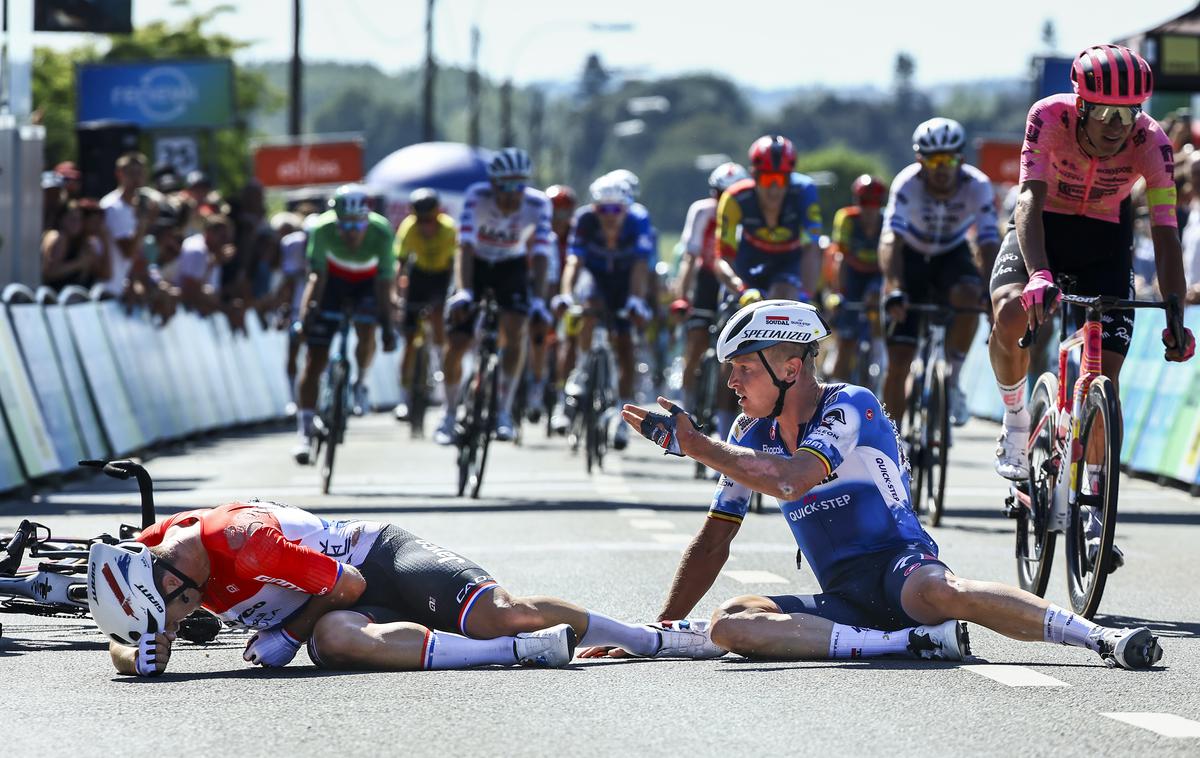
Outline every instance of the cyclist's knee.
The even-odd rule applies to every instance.
[[[334,668],[347,666],[353,662],[358,646],[362,641],[363,629],[370,620],[360,613],[342,610],[330,612],[321,617],[314,627],[310,646],[318,653],[321,665]]]
[[[1019,338],[1024,335],[1028,322],[1027,314],[1019,299],[1014,297],[1000,301],[996,305],[993,331],[996,338],[1005,346],[1015,346]]]
[[[963,308],[977,307],[981,302],[983,295],[983,284],[977,280],[965,280],[958,283],[952,287],[949,293],[949,299],[951,304],[956,307]]]

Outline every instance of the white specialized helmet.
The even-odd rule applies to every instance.
[[[961,124],[955,120],[941,117],[935,117],[919,124],[913,134],[913,150],[921,155],[943,152],[961,152],[965,145],[965,132]]]
[[[167,601],[154,582],[153,558],[147,545],[135,542],[126,542],[115,545],[94,542],[89,549],[87,580],[87,596],[91,616],[101,631],[120,644],[135,646],[142,635],[162,632],[165,627]]]
[[[627,169],[617,169],[610,172],[608,176],[617,181],[625,185],[628,193],[634,202],[640,197],[640,181],[637,175]]]
[[[709,187],[719,193],[726,191],[729,187],[739,181],[749,178],[750,174],[744,166],[735,162],[726,162],[716,167],[710,174],[708,180]]]
[[[633,199],[626,183],[621,181],[610,174],[607,174],[596,179],[588,188],[593,202],[599,204],[620,204],[626,206],[630,205]]]
[[[794,300],[779,299],[758,301],[736,311],[726,324],[717,341],[717,357],[720,362],[726,362],[736,357],[763,350],[782,342],[802,344],[812,344],[815,352],[817,342],[830,335],[830,328],[815,307]]]

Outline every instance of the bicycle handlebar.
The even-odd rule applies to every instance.
[[[153,496],[153,482],[147,471],[140,465],[128,459],[114,461],[92,460],[81,460],[77,463],[81,466],[101,469],[108,476],[122,480],[127,480],[132,477],[137,480],[141,501],[142,529],[149,528],[156,520],[155,508]]]
[[[1093,296],[1082,296],[1071,294],[1059,294],[1058,287],[1048,287],[1046,293],[1051,300],[1058,298],[1063,302],[1084,307],[1099,313],[1117,309],[1157,308],[1166,311],[1167,329],[1174,343],[1182,350],[1185,344],[1182,307],[1177,296],[1173,294],[1161,301],[1132,300],[1109,295]],[[1034,343],[1042,325],[1041,322],[1033,327],[1027,327],[1025,334],[1018,340],[1019,347],[1026,349]]]

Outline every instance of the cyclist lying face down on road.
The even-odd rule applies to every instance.
[[[312,663],[324,668],[388,670],[456,669],[482,665],[564,666],[572,659],[577,640],[590,645],[617,645],[636,654],[651,657],[716,657],[726,652],[710,644],[703,622],[630,625],[553,597],[515,597],[502,588],[491,575],[472,561],[390,524],[355,520],[327,521],[305,510],[271,502],[254,501],[183,512],[151,525],[134,542],[91,546],[88,569],[88,600],[93,619],[110,640],[110,655],[119,674],[153,676],[166,670],[179,622],[200,605],[230,624],[255,630],[244,650],[244,661],[263,666],[285,666],[305,643]]]
[[[733,363],[729,385],[737,394],[742,412],[722,443],[697,430],[686,411],[659,397],[666,414],[625,405],[624,420],[671,454],[691,457],[723,474],[705,522],[685,551],[659,618],[681,618],[691,610],[712,584],[726,560],[754,490],[775,497],[822,589],[817,595],[743,596],[726,601],[714,614],[709,629],[713,643],[741,655],[797,659],[851,658],[893,654],[957,661],[969,653],[965,622],[978,623],[1014,639],[1047,641],[1089,648],[1111,666],[1146,669],[1162,657],[1157,640],[1146,627],[1131,630],[1102,627],[1029,593],[998,583],[970,580],[956,576],[938,556],[938,548],[910,508],[909,471],[892,422],[869,389],[846,384],[823,384],[813,375],[817,342],[830,334],[827,324],[815,308],[790,300],[767,300],[742,308],[729,321],[718,340],[718,359]],[[586,658],[614,651],[587,650]]]

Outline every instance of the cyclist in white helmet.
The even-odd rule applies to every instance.
[[[888,366],[884,388],[884,405],[895,418],[902,418],[906,384],[917,345],[918,318],[907,316],[906,306],[910,303],[935,302],[963,308],[980,308],[984,294],[983,272],[990,271],[1000,243],[993,188],[985,173],[962,161],[966,134],[958,121],[936,117],[920,124],[912,135],[916,161],[902,170],[892,183],[879,244],[879,258],[884,280],[884,311],[894,326],[888,337]],[[946,352],[950,370],[950,416],[956,424],[964,424],[968,417],[963,394],[956,381],[978,325],[977,313],[958,314],[947,333]],[[972,226],[976,231],[973,246],[967,236]]]
[[[955,575],[938,556],[938,548],[910,507],[909,468],[895,428],[870,390],[852,385],[822,383],[815,376],[817,344],[831,332],[816,308],[790,300],[769,300],[747,306],[733,315],[718,339],[718,358],[733,364],[729,386],[737,393],[742,412],[723,443],[696,429],[687,412],[660,396],[663,413],[626,405],[622,415],[629,424],[668,453],[689,457],[722,473],[707,519],[684,552],[659,618],[677,618],[691,611],[713,584],[721,570],[755,491],[775,497],[797,544],[822,587],[816,595],[744,595],[728,600],[714,613],[710,630],[714,643],[741,655],[796,659],[855,658],[894,654],[930,659],[960,660],[970,653],[964,621],[975,622],[1014,639],[1074,645],[1096,651],[1108,665],[1146,669],[1162,657],[1156,637],[1145,627],[1129,630],[1100,626],[1030,593],[998,583],[969,580]]]
[[[498,440],[512,440],[516,434],[511,409],[525,357],[526,329],[530,316],[537,313],[550,320],[544,297],[549,268],[553,259],[550,201],[542,191],[527,185],[532,173],[532,161],[523,149],[508,147],[496,153],[488,168],[489,181],[474,184],[467,189],[459,225],[460,247],[455,270],[455,293],[445,303],[451,326],[443,368],[445,380],[446,410],[433,439],[440,444],[452,443],[461,373],[461,362],[473,339],[473,304],[490,288],[500,309],[500,345],[501,349],[500,400],[495,432]]]

